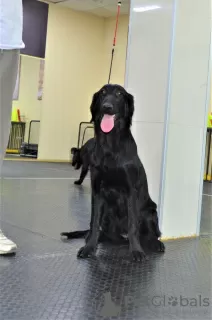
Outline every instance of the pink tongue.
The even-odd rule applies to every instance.
[[[109,132],[113,129],[114,125],[114,115],[109,115],[105,114],[102,119],[101,124],[101,128],[104,133],[108,133]]]

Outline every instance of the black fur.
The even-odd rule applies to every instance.
[[[76,180],[74,183],[77,185],[81,185],[85,178],[87,174],[89,169],[90,159],[91,154],[93,151],[94,146],[95,142],[94,138],[90,138],[80,149],[76,148],[72,148],[71,151],[72,155],[73,154],[72,162],[72,166],[76,168],[74,169],[80,169],[82,166],[82,168],[79,180]]]
[[[80,249],[77,256],[84,259],[94,254],[97,248],[98,242],[109,239],[113,242],[119,242],[124,240],[122,235],[127,235],[129,243],[129,247],[133,260],[140,261],[146,257],[142,244],[147,243],[150,248],[158,252],[163,252],[165,249],[164,244],[158,239],[161,235],[158,224],[157,207],[150,197],[148,190],[148,186],[146,174],[143,166],[138,156],[136,144],[130,130],[131,123],[134,110],[134,101],[133,96],[126,92],[124,88],[118,85],[105,85],[101,90],[94,94],[91,106],[92,121],[94,122],[96,141],[90,160],[91,181],[92,191],[92,200],[90,230],[80,232],[81,236],[86,236],[86,241],[85,246]],[[108,133],[102,132],[100,125],[104,114],[111,114],[115,115],[115,124],[113,129]],[[75,238],[77,233],[62,233],[69,238]]]

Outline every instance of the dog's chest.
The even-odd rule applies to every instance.
[[[96,188],[99,190],[106,189],[104,190],[109,190],[113,189],[119,192],[129,193],[130,181],[125,159],[127,158],[122,155],[122,152],[111,152],[111,150],[103,150],[100,148],[98,152],[94,152],[93,157],[91,164],[91,177],[93,181],[95,181]]]
[[[101,187],[107,188],[112,189],[110,188],[117,189],[124,189],[128,188],[128,182],[126,172],[124,167],[115,159],[110,158],[112,159],[107,159],[102,161],[98,169],[98,174],[100,178],[101,182]]]

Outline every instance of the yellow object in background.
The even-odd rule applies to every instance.
[[[18,122],[19,121],[18,116],[18,110],[15,108],[12,109],[11,121],[16,122]]]
[[[208,128],[212,128],[212,111],[210,114],[209,112],[208,118],[208,122],[207,126]]]

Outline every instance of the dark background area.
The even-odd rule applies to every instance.
[[[40,2],[36,0],[23,0],[23,40],[25,44],[25,48],[21,50],[21,53],[24,54],[41,58],[45,58],[46,40],[47,31],[48,15],[48,4]]]

